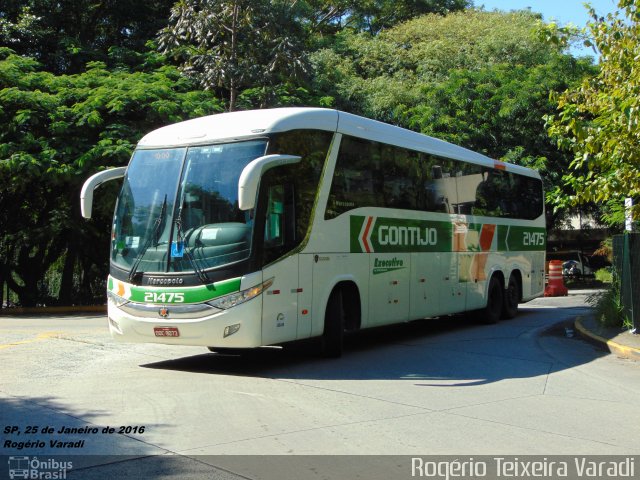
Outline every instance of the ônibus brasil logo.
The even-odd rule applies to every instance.
[[[9,456],[8,462],[9,476],[10,480],[17,479],[67,479],[67,472],[73,468],[73,462],[69,461],[60,461],[50,458],[42,460],[37,457],[21,456]]]

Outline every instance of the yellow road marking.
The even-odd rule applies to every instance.
[[[19,345],[32,343],[48,339],[59,335],[64,332],[55,331],[53,332],[44,332],[39,334],[34,338],[27,339],[14,342],[6,344],[0,344],[0,350],[8,348]]]

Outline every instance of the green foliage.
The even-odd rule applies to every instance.
[[[627,316],[622,302],[620,284],[618,276],[613,273],[610,289],[590,295],[587,299],[587,303],[593,306],[595,310],[596,319],[604,326],[610,328],[632,328],[632,322]]]
[[[315,40],[322,44],[322,38],[331,40],[334,35],[344,30],[367,33],[372,36],[377,35],[380,31],[391,28],[412,18],[431,13],[443,15],[471,7],[473,2],[469,0],[307,0],[294,2],[298,10],[298,19],[308,32],[315,36]]]
[[[80,218],[78,201],[80,188],[85,178],[96,171],[109,166],[125,165],[136,143],[143,134],[152,129],[172,122],[221,111],[221,104],[207,92],[193,91],[193,85],[173,67],[164,66],[146,71],[110,70],[101,62],[90,63],[84,73],[58,76],[41,70],[37,62],[17,55],[3,47],[0,53],[0,157],[0,221],[3,227],[0,249],[0,275],[19,296],[23,306],[38,302],[37,282],[63,254],[71,258],[67,273],[73,276],[75,259],[82,259],[85,275],[91,272],[106,277],[104,252],[108,252],[108,235],[113,205],[112,201],[97,209],[96,221],[88,223]],[[97,270],[91,265],[101,265]]]
[[[600,269],[595,272],[595,276],[596,280],[605,283],[612,283],[613,279],[611,269],[609,268],[604,268]]]
[[[359,31],[374,35],[382,31],[393,27],[413,18],[428,14],[436,14],[443,15],[470,7],[473,2],[466,0],[366,0],[352,2],[352,6],[344,20],[346,25]]]
[[[589,59],[576,59],[561,52],[565,44],[549,44],[540,37],[540,17],[527,11],[506,13],[470,10],[445,16],[429,15],[417,18],[373,36],[343,32],[338,35],[334,46],[314,52],[311,57],[315,71],[314,90],[325,92],[334,98],[337,107],[447,140],[500,159],[541,170],[546,190],[554,193],[547,201],[572,194],[562,179],[572,158],[571,154],[560,150],[545,131],[544,116],[554,113],[555,105],[548,93],[564,91],[597,71]],[[568,212],[568,208],[551,209],[549,210],[549,225],[557,224]]]
[[[619,6],[624,12],[626,19],[610,13],[606,18],[600,18],[591,10],[592,21],[589,25],[594,45],[601,54],[599,73],[586,79],[578,86],[558,96],[558,113],[547,117],[549,134],[554,138],[559,147],[571,153],[570,171],[562,178],[565,184],[574,194],[557,200],[559,204],[579,204],[584,202],[609,203],[613,206],[607,220],[613,223],[621,222],[622,218],[620,205],[624,197],[640,197],[640,154],[638,150],[638,138],[640,134],[640,43],[640,2],[636,0],[620,0]],[[636,204],[632,213],[635,220],[640,219],[640,205]]]
[[[89,61],[109,62],[117,59],[109,56],[110,48],[138,52],[144,51],[145,42],[152,37],[163,25],[174,0],[150,0],[142,2],[135,0],[4,0],[0,4],[0,43],[11,47],[17,54],[38,59],[46,70],[55,73],[76,73],[82,71]]]
[[[205,0],[180,0],[172,8],[168,26],[160,33],[159,40],[162,51],[175,57],[186,74],[196,79],[203,88],[211,90],[222,89],[229,92],[229,110],[235,110],[237,98],[240,91],[247,88],[278,88],[292,79],[300,78],[308,70],[304,44],[303,31],[299,23],[294,21],[297,12],[295,4],[284,1],[238,0],[222,2],[212,2]],[[263,95],[265,101],[260,107],[270,104],[268,96]]]
[[[406,22],[375,37],[346,31],[339,34],[333,48],[320,50],[312,54],[311,59],[316,71],[314,87],[335,96],[337,107],[346,107],[366,115],[393,122],[399,114],[393,111],[399,108],[416,106],[424,102],[424,92],[448,80],[454,72],[471,72],[503,65],[531,68],[553,60],[559,53],[558,49],[540,41],[535,33],[538,17],[528,12],[516,12],[508,13],[475,11],[471,10],[442,16],[428,15]]]
[[[571,141],[555,139],[564,151],[547,138],[542,118],[553,114],[555,105],[548,92],[565,90],[598,71],[588,62],[562,54],[577,32],[541,22],[540,16],[527,11],[506,13],[468,10],[468,0],[228,0],[179,0],[154,0],[145,3],[132,0],[5,0],[0,7],[0,46],[0,69],[0,289],[5,281],[25,305],[41,302],[61,291],[60,302],[91,301],[105,286],[110,219],[118,185],[105,185],[96,194],[94,221],[85,222],[79,218],[78,193],[84,178],[101,169],[126,163],[136,142],[143,134],[165,124],[228,109],[274,106],[311,105],[342,109],[437,136],[502,159],[541,170],[548,191],[567,205],[574,184],[563,179],[573,155]],[[160,50],[167,52],[181,69],[171,66]],[[627,119],[635,118],[635,105],[629,104]],[[620,212],[614,203],[607,211],[616,216]],[[581,110],[568,110],[577,118]],[[159,46],[148,40],[157,36]]]

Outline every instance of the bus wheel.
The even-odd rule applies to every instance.
[[[343,349],[343,344],[345,320],[342,297],[342,293],[340,289],[336,289],[330,295],[326,310],[324,326],[324,331],[321,339],[322,343],[322,356],[329,358],[337,358],[341,357]]]
[[[502,310],[502,318],[511,319],[516,316],[518,309],[518,305],[520,298],[520,287],[517,278],[512,274],[510,276],[507,288],[504,293],[504,298]]]
[[[496,276],[492,276],[489,284],[488,293],[487,305],[483,311],[482,309],[482,315],[483,323],[492,324],[497,322],[500,318],[503,306],[503,287],[500,281]]]

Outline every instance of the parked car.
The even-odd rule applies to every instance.
[[[578,262],[574,260],[569,260],[563,263],[563,276],[576,277],[581,276],[581,273]]]
[[[588,257],[579,251],[575,250],[576,251],[565,251],[547,252],[547,261],[555,260],[559,260],[563,261],[563,275],[566,276],[578,277],[583,276],[594,276],[594,270],[591,266]]]

